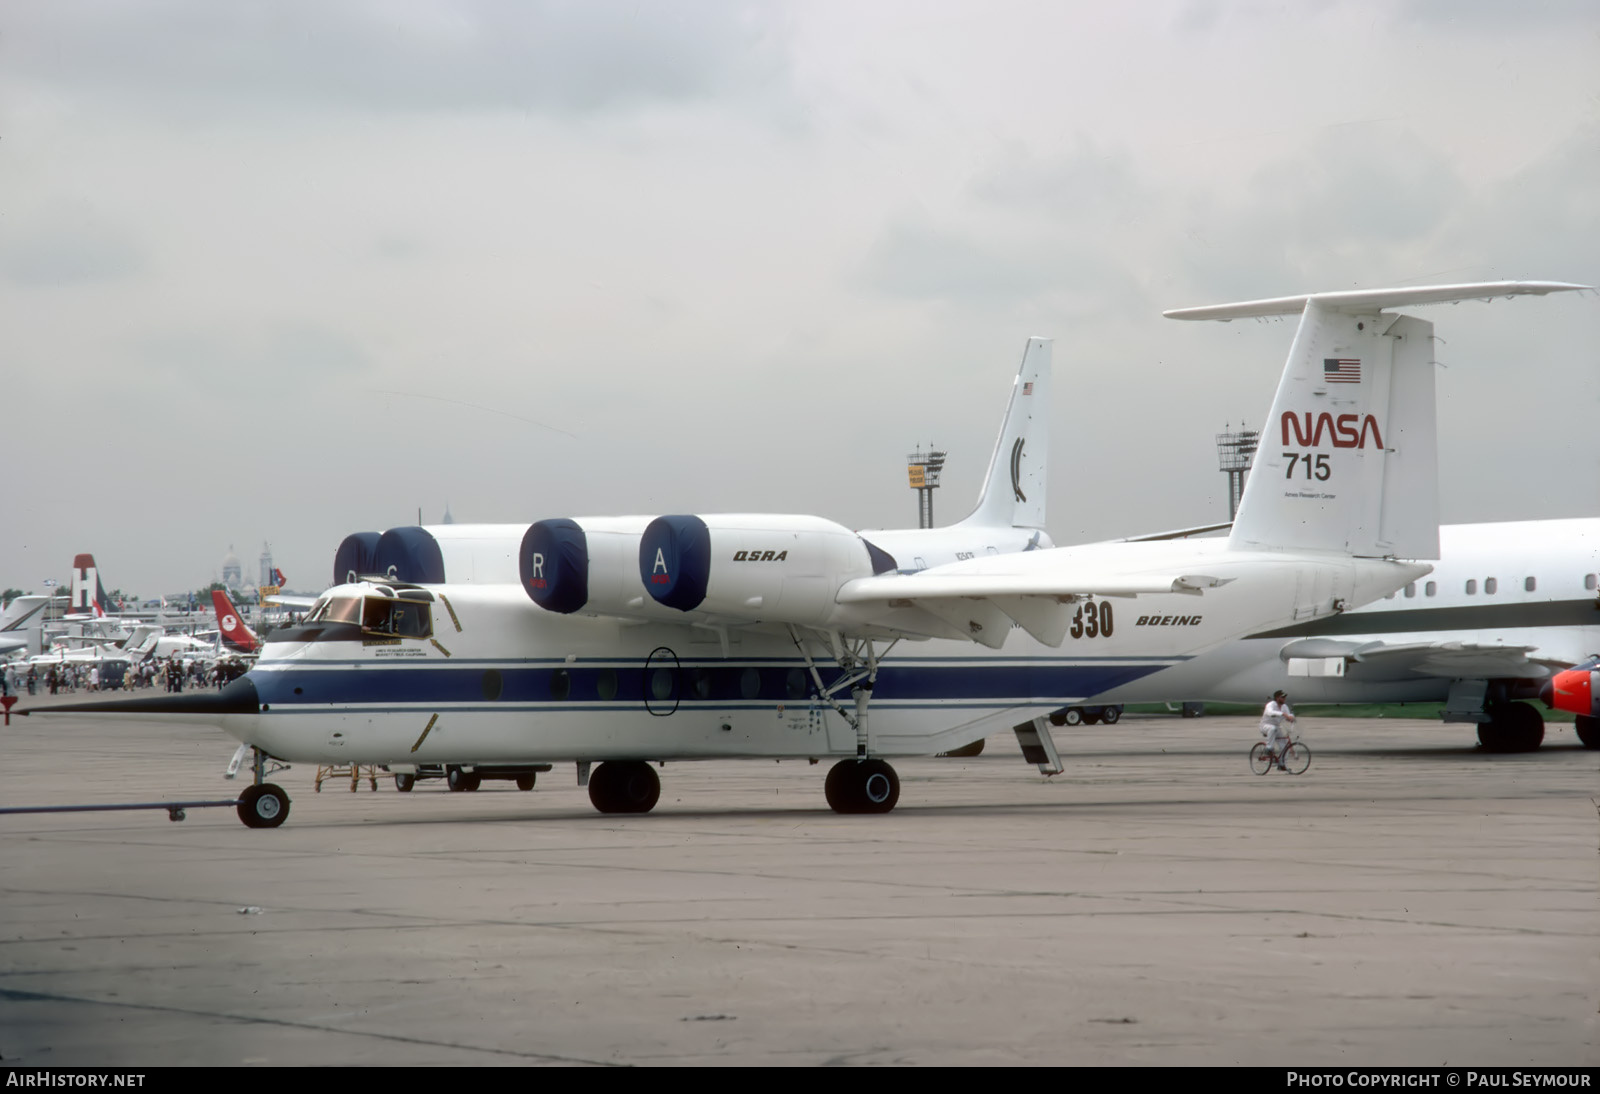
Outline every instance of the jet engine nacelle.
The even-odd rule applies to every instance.
[[[581,611],[633,615],[655,606],[638,582],[636,563],[641,535],[652,518],[645,516],[626,517],[563,518],[534,521],[523,534],[518,555],[518,568],[523,589],[540,608],[567,615]]]
[[[1600,657],[1571,669],[1555,674],[1550,684],[1550,695],[1545,700],[1552,708],[1584,716],[1600,716]]]
[[[648,594],[659,604],[685,612],[697,611],[753,621],[818,624],[835,613],[835,594],[845,582],[895,569],[894,560],[847,528],[822,518],[798,515],[729,514],[708,516],[676,515],[656,517],[642,533],[637,556],[637,574]]]

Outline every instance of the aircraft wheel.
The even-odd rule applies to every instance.
[[[1600,719],[1593,716],[1577,715],[1576,720],[1576,733],[1582,744],[1588,749],[1600,749]]]
[[[400,792],[409,792],[414,789],[416,778],[414,774],[396,774],[394,778],[396,789]]]
[[[1122,714],[1122,706],[1109,706],[1102,711],[1101,720],[1106,724],[1115,724],[1119,721]]]
[[[975,757],[983,753],[985,745],[985,739],[981,738],[965,746],[937,754],[938,758],[964,758]]]
[[[514,780],[519,791],[532,791],[536,783],[536,775],[531,774],[518,777]]]
[[[280,826],[288,816],[291,801],[282,789],[273,783],[248,786],[241,795],[236,809],[241,820],[248,828],[274,828]]]
[[[1102,719],[1102,714],[1097,712],[1087,711],[1083,711],[1082,718],[1084,724],[1094,725],[1100,723]]]
[[[609,761],[596,768],[590,777],[588,786],[592,804],[599,812],[611,814],[629,813],[638,814],[649,813],[657,803],[660,795],[660,780],[650,764],[640,761]]]
[[[1085,720],[1085,714],[1082,708],[1076,707],[1071,707],[1066,709],[1063,716],[1063,724],[1070,726],[1074,726],[1082,724]]]
[[[478,790],[481,784],[481,776],[475,772],[471,773],[465,772],[460,767],[452,766],[447,769],[447,783],[451,791],[462,792],[470,792]]]
[[[852,759],[838,762],[830,771],[825,784],[825,794],[831,809],[842,814],[878,814],[890,812],[898,801],[900,786],[897,774],[889,764],[880,760],[857,761]]]
[[[1487,751],[1502,753],[1524,752],[1536,750],[1542,742],[1544,734],[1544,722],[1537,709],[1524,701],[1491,705],[1488,710],[1492,721],[1480,724],[1478,733],[1480,742]]]

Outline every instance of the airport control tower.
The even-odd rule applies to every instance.
[[[911,487],[917,491],[919,496],[919,527],[925,529],[933,527],[932,491],[938,487],[947,452],[932,449],[932,445],[925,454],[920,448],[908,457],[908,474]]]
[[[1233,431],[1227,423],[1224,432],[1217,434],[1216,439],[1220,469],[1229,477],[1229,521],[1234,520],[1242,495],[1243,488],[1259,444],[1259,432],[1245,428],[1242,423],[1238,431]]]

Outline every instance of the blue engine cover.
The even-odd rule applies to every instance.
[[[692,515],[659,516],[646,527],[640,542],[639,565],[641,581],[654,599],[661,604],[684,611],[693,610],[705,599],[712,559],[709,529],[702,519]]]
[[[333,584],[338,585],[352,582],[361,576],[376,573],[376,549],[381,535],[376,531],[350,534],[342,540],[336,552],[333,570]]]
[[[546,610],[566,614],[580,610],[587,603],[589,563],[586,534],[581,526],[568,518],[535,521],[528,529],[523,538],[519,552],[519,568],[524,589],[535,603]]]
[[[378,539],[374,552],[374,571],[381,575],[390,576],[399,581],[430,584],[442,584],[446,582],[446,575],[441,551],[435,538],[421,526],[407,526],[389,529]]]

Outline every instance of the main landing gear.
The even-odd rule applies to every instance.
[[[641,814],[650,812],[658,802],[660,795],[660,783],[655,771],[648,763],[640,761],[608,761],[598,765],[588,779],[588,789],[592,804],[600,813],[615,814]]]
[[[283,824],[290,812],[290,798],[282,788],[266,781],[268,758],[258,749],[252,749],[254,782],[240,795],[237,807],[238,816],[244,825],[253,828],[274,828]],[[272,771],[284,769],[287,765],[273,761]]]
[[[858,760],[848,759],[837,763],[830,769],[825,782],[825,796],[830,807],[839,814],[868,814],[887,813],[893,809],[899,798],[900,786],[897,774],[887,762],[875,759]]]
[[[1486,752],[1507,753],[1534,751],[1541,745],[1545,732],[1544,721],[1537,708],[1526,702],[1490,703],[1486,711],[1490,720],[1478,724],[1478,739]]]
[[[1588,749],[1593,750],[1600,749],[1600,719],[1593,716],[1580,715],[1576,717],[1576,733],[1581,743]]]

